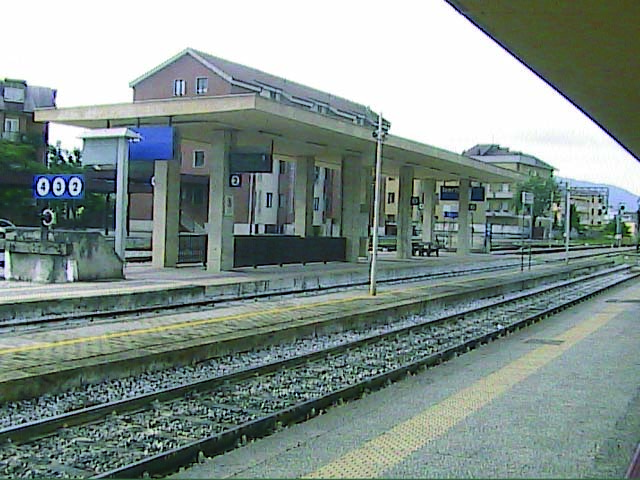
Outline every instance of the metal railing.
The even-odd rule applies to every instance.
[[[179,236],[178,263],[200,263],[204,264],[206,261],[208,238],[207,234],[184,233],[180,233]]]

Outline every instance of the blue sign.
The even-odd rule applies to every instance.
[[[459,200],[459,186],[440,186],[440,200]]]
[[[77,174],[44,174],[33,176],[33,197],[37,199],[45,199],[49,200],[64,199],[80,199],[84,198],[84,176]]]
[[[440,200],[451,200],[455,201],[459,200],[459,186],[440,186]],[[470,201],[479,201],[481,202],[485,200],[485,191],[484,187],[481,186],[477,187],[471,187],[470,192]]]
[[[174,149],[176,145],[174,128],[169,126],[151,126],[147,127],[130,127],[131,130],[139,134],[142,138],[138,141],[129,143],[129,160],[137,161],[171,160],[178,157],[174,153]]]
[[[448,212],[444,212],[444,217],[447,218],[458,218],[458,212],[456,211],[450,211]]]
[[[478,187],[472,187],[471,190],[471,195],[470,200],[473,201],[483,202],[485,199],[485,191],[484,187],[480,186]]]

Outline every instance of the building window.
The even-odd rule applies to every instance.
[[[182,79],[176,79],[178,80],[174,80],[174,88],[173,90],[174,96],[182,96],[186,95],[186,81]]]
[[[315,211],[319,211],[319,202],[320,198],[318,197],[314,197],[313,202],[313,210]]]
[[[395,192],[388,192],[387,197],[387,203],[390,204],[396,203],[395,202]]]
[[[7,132],[19,132],[19,119],[17,118],[5,118],[4,125],[4,131]]]
[[[279,162],[279,174],[285,174],[286,172],[286,162],[281,160]]]
[[[320,174],[320,167],[316,166],[314,168],[314,182],[317,182],[319,178]]]
[[[507,183],[503,183],[502,186],[502,192],[509,192],[509,184]]]
[[[267,208],[271,208],[272,207],[273,199],[273,193],[269,192],[267,192],[266,195],[266,203],[265,207]]]
[[[196,150],[193,153],[193,168],[203,168],[205,165],[205,160],[204,151]]]
[[[192,192],[192,203],[195,205],[203,205],[204,203],[204,189],[200,186],[195,186]]]
[[[3,97],[6,102],[24,103],[25,97],[25,89],[23,88],[4,86],[4,92]]]
[[[199,77],[197,78],[196,79],[196,94],[200,94],[199,95],[207,93],[208,89],[208,78],[206,77]]]

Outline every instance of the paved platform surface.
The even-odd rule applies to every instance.
[[[149,292],[190,291],[193,297],[197,292],[202,295],[239,296],[252,293],[282,292],[297,289],[302,290],[316,286],[331,286],[332,280],[337,286],[368,282],[369,266],[367,259],[361,259],[359,263],[340,263],[274,266],[240,268],[220,273],[208,272],[201,267],[183,267],[167,269],[154,268],[149,264],[127,264],[125,268],[126,280],[56,284],[42,284],[0,280],[0,306],[19,303],[29,303],[83,299],[87,302],[93,298],[111,296],[124,298],[133,294]],[[378,277],[381,282],[395,277],[463,272],[470,269],[502,265],[520,266],[522,258],[518,255],[505,255],[475,254],[463,256],[445,252],[441,257],[416,257],[406,260],[397,260],[394,253],[383,253],[379,254]],[[596,251],[582,252],[571,252],[571,259],[589,258],[595,255],[617,254],[621,250],[605,248]],[[564,252],[533,257],[533,265],[558,262],[565,258]],[[525,269],[529,265],[525,257]]]
[[[533,282],[540,274],[554,274],[567,268],[562,262],[552,262],[536,266],[530,271],[520,272],[518,261],[499,259],[501,266],[505,262],[512,267],[505,271],[462,276],[451,279],[426,280],[416,284],[392,284],[381,286],[377,297],[370,297],[366,286],[356,289],[327,292],[320,295],[299,295],[248,301],[227,302],[212,309],[197,308],[189,312],[160,312],[143,316],[132,315],[118,320],[57,324],[42,330],[9,332],[5,330],[0,338],[0,400],[23,398],[48,391],[54,386],[59,391],[79,384],[132,374],[145,370],[189,363],[269,341],[283,341],[296,335],[325,331],[378,315],[381,310],[389,312],[389,317],[408,313],[418,301],[433,302],[446,296],[456,295],[467,297],[479,294],[483,288],[491,291],[483,296],[497,295],[500,284],[516,281],[519,289],[521,280],[531,278]],[[163,288],[183,282],[226,282],[233,285],[238,275],[259,275],[281,279],[284,273],[278,266],[258,273],[234,272],[228,274],[209,274],[201,269],[193,271],[180,269],[160,272],[164,277],[158,279],[149,267],[138,267],[131,275],[139,279],[120,283],[125,285],[122,291],[113,291],[115,302],[123,301],[134,290],[158,289],[159,295],[171,298]],[[29,306],[35,296],[39,302],[57,305],[69,296],[85,303],[94,285],[81,284],[61,284],[52,292],[42,285],[13,286],[4,295],[18,305]],[[490,256],[460,258],[454,256],[437,262],[421,261],[387,262],[387,271],[428,274],[437,269],[450,272],[456,269],[461,275],[496,263]],[[314,265],[311,272],[335,275],[335,268],[340,268],[347,278],[357,279],[366,272],[366,265]],[[286,272],[294,278],[301,274],[310,274],[301,266],[292,266]],[[575,264],[590,263],[590,258],[583,260],[574,259]]]
[[[320,416],[178,473],[173,478],[516,478],[623,478],[640,436],[640,282],[634,281],[553,317],[343,406],[334,407]]]

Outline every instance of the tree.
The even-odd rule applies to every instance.
[[[605,226],[603,231],[608,235],[614,236],[617,232],[617,218],[615,218],[608,222]],[[626,238],[631,236],[631,231],[630,226],[625,223],[625,222],[620,221],[622,237]]]
[[[556,202],[560,199],[560,193],[556,182],[553,177],[544,178],[539,176],[531,176],[524,182],[517,185],[515,202],[517,210],[521,212],[523,208],[522,201],[522,192],[529,192],[534,194],[534,202],[532,208],[532,224],[535,224],[537,217],[541,216],[550,211],[552,206],[551,201],[552,194]]]
[[[572,204],[570,206],[570,227],[572,231],[575,230],[579,234],[583,233],[584,229],[581,223],[581,219],[577,209],[576,205]]]
[[[32,223],[37,218],[36,210],[29,183],[31,176],[45,169],[42,163],[37,161],[36,147],[27,143],[17,143],[6,141],[0,141],[0,169],[2,177],[0,189],[0,218],[6,218],[17,224]]]

